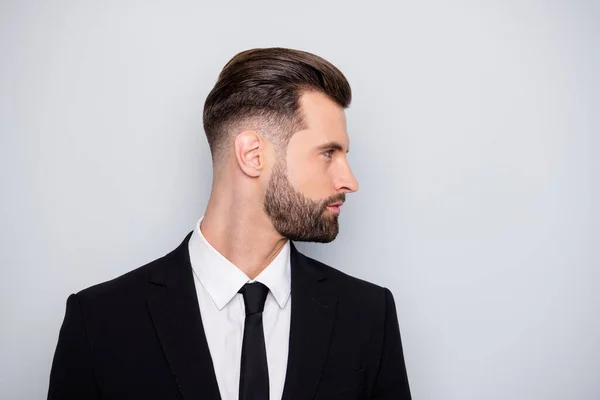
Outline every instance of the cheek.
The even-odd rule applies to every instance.
[[[324,168],[316,162],[303,161],[295,160],[297,162],[288,164],[288,177],[290,182],[295,189],[307,197],[314,199],[321,199],[331,195],[332,187],[331,179],[325,168]]]

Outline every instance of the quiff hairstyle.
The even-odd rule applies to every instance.
[[[214,87],[206,98],[203,114],[203,124],[214,162],[219,159],[232,139],[233,131],[239,128],[246,129],[250,127],[257,130],[278,144],[286,146],[293,133],[304,128],[303,116],[300,107],[299,99],[304,92],[314,91],[322,93],[343,108],[347,108],[351,102],[351,87],[341,71],[328,61],[316,55],[302,51],[284,48],[259,48],[244,51],[234,56],[223,68]]]

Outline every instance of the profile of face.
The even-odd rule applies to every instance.
[[[285,152],[285,157],[277,160],[272,170],[264,201],[264,209],[278,233],[291,240],[326,243],[333,241],[339,232],[339,221],[340,207],[345,202],[346,194],[358,191],[358,184],[349,166],[347,159],[349,144],[344,109],[324,95],[317,92],[306,92],[299,98],[306,128],[293,134]]]

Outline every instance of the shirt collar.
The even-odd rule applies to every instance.
[[[219,310],[223,309],[241,288],[245,283],[257,281],[267,286],[280,307],[284,307],[290,297],[291,291],[290,242],[288,241],[272,262],[253,280],[244,273],[215,249],[206,239],[200,229],[201,217],[195,227],[188,245],[191,265],[200,282],[206,290]]]

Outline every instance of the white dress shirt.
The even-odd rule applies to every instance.
[[[202,320],[222,400],[238,400],[242,344],[245,316],[245,307],[242,294],[237,293],[245,283],[259,281],[269,288],[263,312],[263,323],[268,367],[270,400],[281,399],[286,373],[288,355],[291,309],[291,282],[290,245],[289,240],[276,257],[253,281],[245,274],[216,250],[205,238],[200,229],[201,217],[194,229],[188,244],[191,264],[194,272],[195,283]]]

